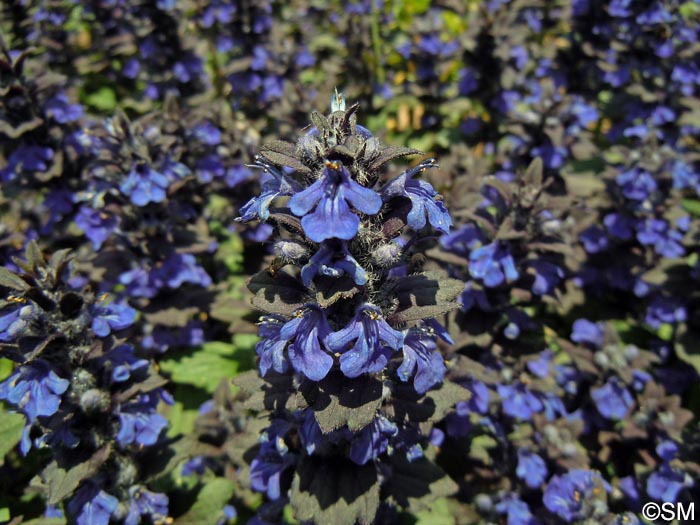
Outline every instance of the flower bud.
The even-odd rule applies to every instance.
[[[309,257],[309,249],[302,243],[297,241],[282,240],[275,242],[274,249],[274,254],[286,263],[293,264],[301,262]]]
[[[401,255],[401,247],[397,244],[391,241],[390,243],[382,244],[372,251],[371,256],[372,262],[379,267],[389,267],[398,261]]]
[[[91,388],[82,394],[80,398],[80,406],[83,411],[88,414],[93,414],[108,411],[110,406],[110,399],[107,393],[95,388]]]

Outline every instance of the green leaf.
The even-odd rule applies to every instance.
[[[290,315],[306,302],[305,297],[306,289],[298,279],[283,271],[276,272],[274,276],[267,271],[263,271],[254,275],[248,282],[248,287],[254,295],[252,302],[255,307],[265,312],[284,315]]]
[[[0,267],[0,286],[4,286],[18,291],[27,291],[30,287],[28,283],[27,283],[17,275],[4,267]]]
[[[37,518],[27,521],[21,521],[22,525],[66,525],[66,518],[51,518],[41,517]]]
[[[0,508],[0,522],[4,522],[9,521],[11,516],[9,508],[5,507],[4,508]]]
[[[4,463],[5,456],[19,443],[26,420],[23,414],[17,413],[10,413],[3,410],[0,414],[0,466]]]
[[[676,352],[679,358],[695,368],[700,374],[700,334],[695,331],[684,328],[679,335],[675,347]]]
[[[488,465],[493,464],[489,450],[497,446],[497,442],[493,437],[486,435],[481,435],[472,439],[470,446],[469,456],[472,458],[477,459]]]
[[[694,199],[682,199],[682,206],[684,210],[693,215],[700,218],[700,200]]]
[[[395,454],[391,456],[392,476],[386,485],[387,495],[401,507],[408,508],[414,512],[419,512],[424,509],[430,509],[434,501],[454,494],[458,488],[457,484],[437,465],[425,457],[409,462],[403,454]]]
[[[427,509],[416,513],[415,515],[417,519],[415,525],[434,525],[438,524],[443,525],[456,525],[456,519],[449,507],[447,498],[441,498],[436,501]]]
[[[172,437],[189,434],[193,431],[195,421],[199,414],[198,410],[200,405],[212,397],[208,393],[200,389],[188,385],[178,384],[173,391],[174,403],[171,407],[167,405],[163,415],[167,418],[169,423],[168,432],[168,436]]]
[[[233,232],[224,240],[220,242],[217,249],[215,258],[223,263],[231,274],[235,274],[240,273],[244,270],[243,265],[244,261],[243,252],[244,248],[242,238],[235,232]]]
[[[6,379],[12,372],[14,368],[14,364],[12,360],[5,358],[0,358],[0,381]]]
[[[695,1],[687,1],[679,6],[679,11],[682,17],[686,20],[691,20],[693,17],[700,16],[700,5]]]
[[[381,403],[382,395],[382,384],[380,380],[369,376],[364,376],[354,379],[349,379],[336,372],[330,374],[318,384],[318,389],[314,389],[311,395],[304,394],[307,400],[312,405],[315,417],[323,433],[328,433],[345,425],[352,431],[360,430],[372,422]]]
[[[456,297],[464,290],[464,283],[460,280],[449,278],[441,271],[431,271],[418,275],[413,275],[399,279],[388,286],[384,295],[398,299],[398,310],[390,316],[391,323],[399,323],[437,317],[457,307]]]
[[[290,500],[296,519],[302,522],[308,521],[320,524],[347,525],[369,525],[373,523],[380,500],[380,493],[376,470],[373,464],[362,466],[356,465],[346,460],[323,461],[323,459],[312,457],[305,457],[297,467],[292,485]]]
[[[161,369],[170,375],[172,382],[190,385],[203,389],[209,393],[213,393],[221,379],[233,377],[238,371],[239,365],[235,355],[235,349],[234,344],[217,341],[212,341],[204,344],[191,355],[184,356],[177,358],[166,359],[160,362]]]
[[[221,478],[214,478],[205,484],[199,492],[196,501],[186,513],[174,520],[175,525],[210,525],[216,521],[213,518],[233,496],[235,486],[233,482],[227,479]]]
[[[41,479],[48,487],[48,495],[47,500],[49,504],[53,505],[57,504],[72,494],[83,480],[95,474],[108,458],[111,452],[111,447],[108,445],[97,450],[90,459],[79,464],[67,471],[59,467],[56,461],[49,464],[40,475]]]
[[[288,166],[301,173],[310,173],[311,169],[300,161],[297,157],[295,152],[296,148],[295,144],[290,143],[280,140],[273,140],[264,144],[258,153],[270,162],[279,166]]]
[[[111,87],[104,86],[94,92],[84,95],[83,99],[84,103],[95,108],[95,109],[106,112],[113,111],[117,104],[117,98],[115,92]]]

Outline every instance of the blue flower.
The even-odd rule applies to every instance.
[[[85,206],[81,206],[75,217],[75,223],[85,234],[91,242],[94,250],[99,250],[102,245],[117,229],[120,221],[118,217],[109,214],[101,211],[95,210]]]
[[[387,450],[389,443],[389,438],[396,435],[399,432],[397,426],[386,418],[382,416],[376,418],[353,437],[350,450],[350,459],[355,463],[359,465],[363,465],[372,460],[376,459]]]
[[[44,361],[35,360],[30,363],[22,366],[18,369],[0,385],[0,399],[8,401],[24,413],[29,423],[33,422],[40,416],[49,417],[58,411],[61,401],[61,396],[67,391],[70,381],[59,377]]]
[[[591,396],[600,414],[607,419],[623,419],[634,403],[634,398],[626,387],[621,382],[617,377],[613,377],[608,380],[604,386],[591,391]]]
[[[120,191],[129,197],[132,203],[138,206],[144,206],[151,202],[156,203],[164,201],[166,197],[166,191],[169,185],[169,180],[167,176],[155,170],[149,165],[144,163],[132,168],[126,178],[120,185]]]
[[[616,177],[616,182],[622,189],[623,195],[630,200],[642,201],[648,199],[653,192],[657,190],[657,184],[653,176],[649,173],[639,168],[635,167],[627,171],[622,173]]]
[[[107,304],[102,300],[92,305],[90,310],[93,317],[92,324],[92,331],[99,337],[106,337],[112,331],[117,331],[122,330],[132,325],[136,317],[136,310],[123,303],[115,303]]]
[[[510,253],[508,246],[495,240],[494,242],[480,247],[472,251],[469,258],[469,271],[472,277],[483,280],[484,284],[488,287],[496,287],[502,284],[506,279],[510,282],[517,280],[519,276],[514,260]]]
[[[561,267],[553,263],[543,260],[534,260],[529,265],[535,272],[535,279],[531,289],[534,294],[539,295],[551,294],[556,288],[564,277],[564,272]]]
[[[202,267],[198,264],[194,255],[188,254],[174,253],[165,260],[160,267],[152,271],[152,280],[160,286],[166,286],[172,289],[177,289],[184,283],[188,283],[205,287],[210,286],[212,282],[210,277]]]
[[[680,231],[670,228],[667,221],[658,219],[648,219],[639,223],[637,229],[637,240],[643,245],[653,245],[656,253],[662,256],[670,258],[675,258],[683,256],[685,251],[682,245],[683,235]]]
[[[221,132],[217,126],[208,121],[204,121],[193,128],[192,132],[192,136],[196,139],[204,144],[211,146],[215,146],[221,143]]]
[[[215,153],[211,153],[197,160],[195,165],[197,177],[200,182],[205,183],[210,182],[216,178],[222,177],[226,175],[227,171],[220,157]]]
[[[522,501],[516,494],[508,494],[501,499],[494,507],[497,513],[503,515],[507,515],[507,525],[535,525],[538,523],[537,519],[533,516],[526,502]]]
[[[525,420],[530,420],[534,414],[542,411],[544,406],[539,398],[534,394],[522,383],[518,382],[514,386],[510,385],[498,385],[497,388],[498,393],[502,400],[502,404],[504,413],[512,417],[516,417]]]
[[[583,245],[586,252],[590,254],[598,253],[606,249],[608,245],[608,239],[603,229],[598,226],[594,225],[585,230],[579,235],[579,239]]]
[[[414,386],[417,393],[423,394],[436,385],[442,382],[446,371],[446,367],[442,356],[437,349],[436,341],[421,328],[414,328],[408,330],[403,343],[403,360],[397,371],[398,377],[405,382],[415,373]]]
[[[602,348],[604,337],[604,326],[600,323],[595,323],[583,318],[575,321],[572,328],[571,340],[575,342],[583,344],[587,343],[597,349]]]
[[[351,276],[354,282],[359,286],[366,284],[367,280],[367,273],[352,256],[349,252],[345,243],[341,242],[339,246],[330,244],[326,242],[320,245],[320,249],[312,256],[307,264],[302,267],[301,274],[303,284],[308,287],[311,283],[314,277],[319,274],[330,277],[339,277],[346,274]]]
[[[159,283],[155,283],[150,272],[143,268],[137,268],[124,272],[119,275],[119,283],[125,286],[126,292],[130,297],[141,297],[152,298],[157,294],[160,287]]]
[[[684,322],[687,318],[687,313],[686,308],[682,300],[678,298],[656,295],[650,302],[647,308],[645,318],[645,322],[654,329],[659,329],[662,324],[675,324],[680,322]]]
[[[265,220],[269,217],[269,207],[274,198],[278,196],[285,196],[292,195],[301,189],[298,183],[288,178],[279,170],[271,165],[260,160],[252,167],[263,169],[264,176],[260,195],[249,200],[240,210],[242,216],[235,220],[244,222],[249,221],[254,219]]]
[[[434,200],[439,195],[428,182],[420,180],[412,180],[413,176],[424,171],[429,168],[438,167],[434,159],[429,159],[406,171],[388,183],[382,190],[382,196],[386,199],[396,196],[408,197],[411,201],[411,210],[408,214],[407,221],[409,227],[417,231],[422,229],[426,224],[426,214],[430,224],[439,231],[447,234],[452,224],[452,220],[442,201]]]
[[[526,485],[531,488],[536,488],[543,484],[548,474],[548,470],[545,462],[542,457],[535,453],[526,449],[518,449],[518,463],[516,471],[517,477],[525,481]]]
[[[23,173],[42,172],[46,171],[49,167],[49,163],[53,158],[54,153],[52,149],[47,147],[21,145],[12,152],[7,160],[7,166],[0,170],[0,181],[5,182],[10,182]]]
[[[0,314],[0,341],[6,342],[11,341],[21,335],[21,331],[25,329],[27,325],[26,314],[27,311],[31,312],[33,307],[29,305],[23,306],[20,304],[16,304],[15,307]]]
[[[141,359],[137,358],[133,347],[127,344],[122,344],[110,350],[106,356],[105,360],[110,362],[113,368],[111,377],[113,382],[118,383],[126,381],[136,372],[147,370],[149,363],[148,359]]]
[[[473,249],[477,248],[479,244],[483,243],[485,239],[479,228],[472,224],[468,223],[457,230],[441,237],[440,242],[445,249],[456,254],[468,257]]]
[[[624,240],[628,240],[632,236],[635,224],[635,220],[628,216],[618,213],[610,213],[604,217],[603,221],[609,233],[618,238]]]
[[[668,502],[675,503],[681,490],[685,487],[685,478],[683,474],[672,469],[668,463],[663,463],[658,469],[651,474],[647,480],[646,487],[647,494],[652,498],[664,502]]]
[[[262,318],[259,326],[258,333],[260,340],[256,345],[256,353],[260,357],[259,368],[261,376],[265,376],[270,369],[278,373],[283,373],[287,371],[288,367],[288,361],[284,354],[284,350],[288,341],[294,334],[287,333],[288,339],[282,337],[281,332],[284,322],[280,317],[267,316]]]
[[[139,525],[142,516],[148,516],[152,524],[165,523],[168,516],[168,506],[169,502],[168,497],[164,494],[151,492],[141,486],[134,486],[129,489],[129,511],[124,521],[124,525]]]
[[[156,412],[156,407],[158,403],[158,395],[154,392],[143,395],[136,401],[121,405],[118,410],[120,425],[116,439],[121,448],[133,444],[141,446],[149,446],[156,443],[162,430],[167,426],[168,422],[164,417]]]
[[[62,93],[56,95],[45,104],[44,109],[47,115],[60,124],[64,124],[77,121],[83,116],[83,107],[79,104],[70,104],[68,97]]]
[[[68,505],[69,511],[73,514],[77,514],[77,525],[108,525],[112,515],[116,510],[119,503],[118,499],[99,489],[94,483],[88,482],[80,487]]]
[[[357,377],[364,373],[374,373],[383,370],[387,363],[392,352],[401,349],[404,338],[403,333],[390,327],[382,317],[380,309],[367,303],[357,308],[355,315],[345,328],[327,336],[325,342],[328,349],[342,354],[340,358],[340,368],[347,377]],[[354,340],[355,344],[348,348]]]
[[[285,470],[293,464],[295,460],[292,454],[289,453],[282,437],[274,432],[270,432],[262,436],[264,440],[256,457],[251,463],[250,472],[250,480],[253,490],[266,493],[270,500],[277,500],[281,495],[280,479]]]
[[[554,355],[552,351],[547,349],[540,353],[538,357],[535,359],[527,361],[526,367],[531,373],[540,378],[545,378],[549,376],[552,362]]]
[[[667,439],[658,444],[655,450],[657,454],[662,460],[666,461],[670,461],[676,457],[679,451],[679,447],[673,440]]]
[[[597,471],[578,469],[569,472],[562,476],[553,476],[544,492],[543,501],[548,510],[555,514],[568,523],[578,520],[592,517],[597,512],[607,512],[607,506],[604,498],[608,489],[607,485]]]
[[[333,358],[323,347],[322,343],[331,333],[324,311],[314,305],[306,305],[303,309],[297,312],[295,318],[285,324],[280,331],[280,339],[285,340],[293,340],[288,349],[289,360],[295,370],[314,381],[320,381],[327,375],[333,365]]]
[[[222,511],[223,515],[222,518],[217,521],[217,525],[223,525],[232,523],[236,520],[237,516],[237,509],[232,505],[228,504],[223,507]]]
[[[303,447],[309,455],[313,455],[324,443],[328,441],[325,437],[320,427],[312,410],[307,410],[305,418],[303,423],[299,429],[299,436]]]
[[[380,210],[382,203],[381,197],[371,189],[362,186],[352,179],[347,169],[338,161],[327,161],[321,177],[309,187],[293,196],[289,202],[290,209],[296,215],[302,217],[302,226],[307,236],[314,242],[321,242],[327,239],[334,238],[349,240],[355,236],[359,228],[360,218],[350,210],[350,205],[354,206],[360,212],[371,215],[375,214]]]

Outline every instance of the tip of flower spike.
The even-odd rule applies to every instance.
[[[345,111],[345,98],[342,92],[338,92],[337,88],[335,88],[335,92],[331,97],[331,112],[341,111]]]

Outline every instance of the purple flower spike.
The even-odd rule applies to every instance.
[[[364,304],[358,308],[354,317],[345,328],[326,337],[325,343],[329,350],[342,353],[340,360],[340,368],[346,376],[352,378],[357,377],[364,373],[375,373],[381,371],[386,365],[392,352],[402,348],[404,337],[402,332],[395,330],[388,325],[381,316],[381,311],[375,306]],[[353,346],[347,349],[354,342]]]
[[[371,215],[377,214],[382,204],[382,199],[377,193],[370,189],[362,186],[352,179],[346,168],[338,161],[327,161],[321,177],[309,187],[293,196],[289,203],[291,211],[296,215],[302,217],[302,227],[309,238],[316,243],[335,237],[340,239],[349,240],[355,236],[359,228],[360,218],[350,210],[350,205],[354,206],[360,212]]]

